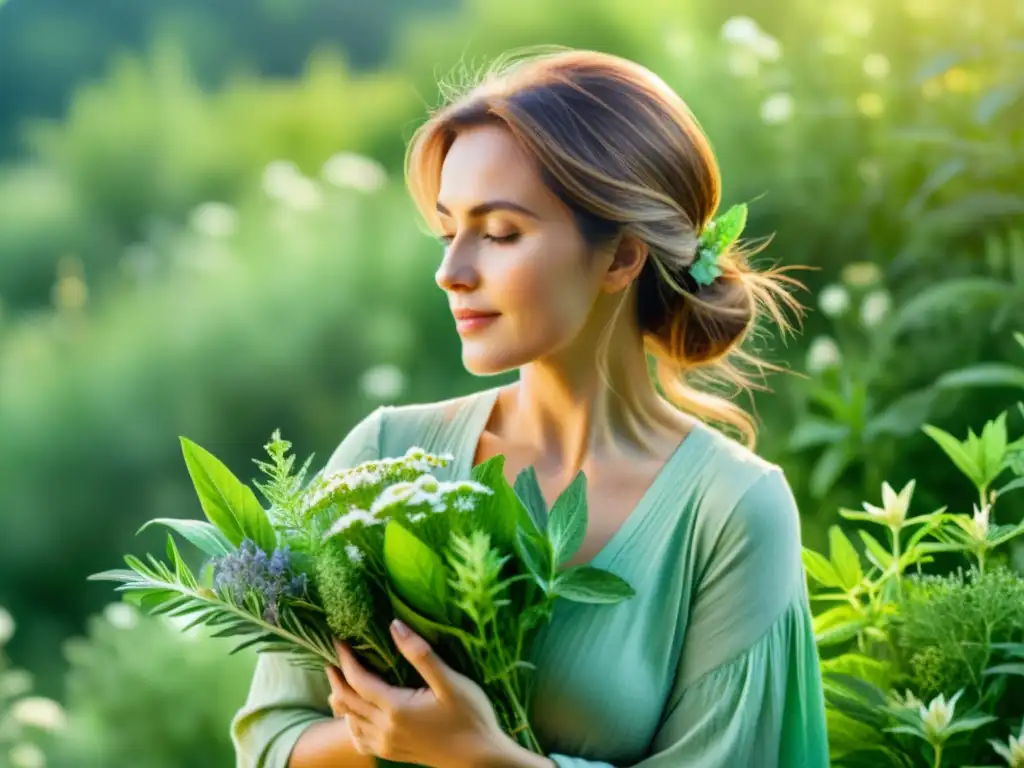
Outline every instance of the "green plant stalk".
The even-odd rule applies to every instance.
[[[892,543],[894,575],[896,586],[896,597],[898,602],[902,600],[902,590],[901,573],[902,569],[900,565],[901,551],[901,547],[899,533],[899,529],[891,526],[890,528],[892,536]]]
[[[941,742],[934,745],[935,753],[935,757],[934,768],[941,768],[943,748]]]

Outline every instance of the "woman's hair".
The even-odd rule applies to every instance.
[[[611,55],[585,50],[530,50],[500,57],[476,82],[453,93],[411,137],[404,166],[409,189],[422,215],[436,231],[438,224],[435,207],[444,159],[460,130],[489,123],[504,126],[536,162],[545,183],[572,211],[586,244],[596,247],[628,233],[646,242],[650,255],[637,281],[638,319],[648,353],[654,359],[657,382],[670,401],[701,418],[735,428],[750,448],[756,443],[756,425],[750,414],[713,390],[725,383],[737,390],[764,389],[750,373],[780,369],[741,347],[766,312],[784,333],[792,329],[783,309],[803,310],[786,288],[799,283],[778,268],[757,271],[749,264],[751,250],[732,245],[718,261],[723,273],[709,285],[699,285],[690,275],[701,233],[717,213],[721,194],[718,167],[709,142],[683,100],[657,76],[639,64]],[[607,347],[604,343],[601,371],[606,371]]]

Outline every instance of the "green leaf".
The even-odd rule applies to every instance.
[[[854,590],[864,579],[859,556],[856,550],[838,525],[832,525],[829,530],[831,564],[840,581],[840,587],[848,591]]]
[[[552,587],[552,592],[557,596],[574,602],[598,604],[614,604],[635,596],[635,591],[625,580],[610,572],[585,565],[580,565],[566,570],[557,576]]]
[[[442,635],[448,635],[458,638],[468,650],[480,642],[461,629],[434,621],[417,612],[401,599],[389,583],[386,587],[388,598],[396,617],[404,622],[434,646]]]
[[[1004,674],[1005,675],[1017,675],[1024,676],[1024,663],[1006,663],[986,668],[983,672],[984,675]]]
[[[927,418],[938,395],[937,389],[931,387],[911,392],[897,399],[868,422],[864,428],[864,438],[869,441],[873,440],[882,435],[908,436],[916,432]]]
[[[1023,488],[1024,488],[1024,477],[1020,477],[1009,482],[1000,488],[996,490],[997,498],[1009,492]]]
[[[853,457],[846,443],[839,443],[831,446],[823,452],[812,470],[809,486],[809,490],[815,499],[822,499],[832,488],[852,461]]]
[[[229,554],[235,550],[231,543],[217,527],[207,522],[189,519],[157,518],[147,522],[139,529],[139,533],[153,525],[162,525],[173,530],[208,555],[217,557]]]
[[[843,588],[838,575],[829,560],[819,553],[805,547],[801,550],[802,560],[807,574],[825,587]]]
[[[446,569],[440,555],[396,521],[392,520],[386,524],[384,536],[383,559],[388,577],[396,592],[414,609],[435,620],[446,621],[448,592]]]
[[[1002,471],[1008,444],[1008,438],[1006,422],[1007,414],[1005,411],[995,419],[986,424],[981,435],[984,476],[984,483],[987,487]]]
[[[539,486],[535,469],[532,465],[521,471],[517,476],[513,488],[516,495],[525,507],[534,526],[538,532],[546,532],[548,523],[548,512],[546,502]]]
[[[266,512],[251,489],[236,478],[221,461],[192,441],[182,437],[180,441],[188,470],[207,518],[217,527],[232,544],[239,546],[244,538],[250,538],[263,552],[272,553],[277,544],[277,539]]]
[[[571,558],[582,545],[588,524],[587,509],[586,475],[580,470],[569,486],[562,492],[553,504],[548,524],[548,539],[551,545],[556,566],[563,564]]]
[[[995,363],[984,363],[945,373],[936,380],[935,387],[942,389],[952,389],[968,387],[1017,387],[1024,388],[1024,369],[1007,364]]]
[[[938,444],[960,471],[968,477],[977,487],[981,482],[981,469],[976,462],[968,453],[965,447],[952,435],[937,427],[930,425],[924,425],[921,429]]]
[[[550,588],[550,581],[553,571],[551,559],[549,554],[547,541],[539,539],[521,528],[517,532],[517,549],[521,559],[529,572],[546,594]]]
[[[867,556],[883,571],[887,571],[893,562],[893,556],[891,552],[869,533],[863,530],[858,530],[858,533],[865,545]]]
[[[824,647],[838,644],[846,642],[854,638],[857,634],[868,626],[868,622],[864,619],[857,619],[830,627],[820,633],[815,632],[815,639],[818,646]]]
[[[822,445],[829,445],[841,441],[849,435],[850,429],[847,425],[838,422],[811,416],[802,418],[789,436],[788,449],[795,452]]]
[[[505,456],[499,454],[476,466],[472,471],[473,479],[489,488],[493,492],[480,500],[477,508],[478,518],[492,536],[495,544],[499,550],[510,551],[515,547],[516,531],[519,527],[532,527],[533,523],[527,510],[520,498],[509,484],[504,473]]]
[[[978,716],[959,720],[954,722],[946,728],[945,733],[948,736],[963,732],[967,732],[975,730],[980,727],[996,720],[997,718],[993,716]]]

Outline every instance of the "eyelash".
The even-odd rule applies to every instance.
[[[499,245],[508,245],[517,241],[520,237],[520,233],[513,233],[509,235],[500,237],[495,236],[485,235],[485,239],[489,240]],[[451,235],[443,235],[438,238],[445,246],[449,246],[455,237]]]

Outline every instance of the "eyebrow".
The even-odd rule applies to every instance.
[[[500,200],[496,200],[479,204],[471,208],[468,212],[469,217],[473,218],[483,216],[493,211],[500,210],[505,210],[519,213],[536,219],[540,218],[537,214],[525,207],[510,201]],[[447,216],[451,216],[451,212],[441,203],[437,201],[436,208],[438,212]]]

